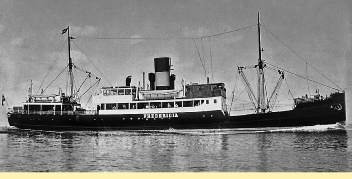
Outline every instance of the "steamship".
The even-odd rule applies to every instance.
[[[255,110],[252,114],[230,115],[226,102],[226,89],[224,83],[209,83],[201,84],[195,83],[187,84],[183,79],[181,89],[175,89],[175,83],[176,75],[171,74],[171,58],[167,57],[154,58],[154,73],[148,73],[149,88],[145,88],[143,72],[143,86],[131,86],[131,75],[126,78],[125,86],[117,86],[101,87],[98,93],[92,97],[93,110],[87,110],[82,108],[73,89],[74,84],[72,68],[76,68],[71,59],[69,51],[68,67],[70,78],[71,95],[67,95],[61,92],[53,95],[29,95],[27,101],[20,107],[15,107],[8,114],[8,121],[10,125],[18,128],[48,130],[158,130],[181,129],[217,129],[240,128],[281,127],[320,125],[327,124],[337,124],[344,125],[346,118],[345,91],[339,90],[325,97],[319,94],[311,96],[304,96],[294,99],[294,109],[283,111],[272,111],[273,104],[282,81],[285,77],[285,71],[281,69],[277,70],[280,77],[271,96],[267,100],[264,90],[264,70],[267,66],[266,62],[261,59],[260,32],[259,14],[258,12],[259,56],[258,63],[250,67],[257,69],[258,77],[258,96],[254,94],[243,72],[247,67],[238,67],[238,73],[243,81]],[[69,34],[69,27],[62,31],[68,34],[68,47],[73,39]],[[101,78],[96,78],[99,82]]]

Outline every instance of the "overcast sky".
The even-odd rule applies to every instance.
[[[142,72],[153,72],[153,58],[166,56],[171,57],[177,84],[184,78],[188,82],[206,83],[206,76],[210,76],[212,82],[224,82],[227,87],[227,95],[229,100],[236,83],[236,95],[240,95],[244,88],[236,74],[237,66],[254,65],[258,60],[257,43],[257,26],[243,30],[210,38],[197,39],[196,43],[206,71],[203,67],[193,40],[142,40],[124,40],[108,39],[102,40],[94,38],[115,38],[119,37],[136,38],[187,38],[207,36],[250,26],[257,23],[257,12],[261,13],[262,33],[263,60],[306,77],[306,64],[301,57],[333,82],[327,80],[318,72],[308,65],[308,75],[311,79],[336,88],[335,84],[347,90],[347,100],[351,99],[352,80],[351,49],[352,36],[351,1],[321,0],[272,0],[268,1],[230,0],[108,0],[101,1],[90,0],[0,0],[0,34],[1,84],[0,88],[10,106],[19,105],[26,99],[29,83],[33,80],[35,93],[54,62],[53,67],[45,81],[42,88],[46,87],[67,65],[67,46],[64,46],[67,36],[61,34],[62,29],[70,26],[71,35],[77,37],[72,44],[72,55],[75,64],[81,68],[92,72],[102,78],[101,86],[124,85],[126,76],[132,75],[132,85],[137,86],[142,79]],[[289,86],[295,97],[308,93],[307,82],[287,73],[286,77]],[[59,86],[66,90],[65,73],[45,92],[58,93]],[[325,96],[334,90],[309,82],[309,88],[312,95],[317,88]],[[266,75],[269,93],[280,75],[273,73]],[[288,88],[286,82],[282,84],[281,97],[288,99]],[[256,71],[246,71],[247,78],[252,82]],[[274,37],[272,33],[300,56],[296,55]],[[248,100],[246,93],[242,93],[241,100]],[[77,81],[83,81],[84,77],[77,77]],[[213,64],[211,68],[210,47]],[[6,111],[2,108],[2,115]],[[256,89],[254,82],[252,87]]]

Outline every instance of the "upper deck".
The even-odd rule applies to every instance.
[[[186,85],[186,92],[185,94],[187,99],[194,98],[199,98],[212,97],[221,96],[225,98],[226,100],[226,91],[225,84],[223,83],[217,83],[205,84],[201,84],[193,83],[195,84]]]

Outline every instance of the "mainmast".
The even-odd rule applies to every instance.
[[[281,75],[277,84],[274,89],[272,94],[268,101],[266,101],[265,86],[265,82],[264,69],[266,65],[265,64],[263,59],[262,61],[262,52],[264,51],[261,47],[261,43],[260,22],[260,14],[258,11],[258,25],[257,23],[258,29],[258,64],[251,66],[238,67],[238,71],[243,81],[247,91],[250,99],[253,105],[256,110],[256,113],[264,113],[271,110],[274,106],[275,101],[277,97],[277,92],[281,85],[281,83],[284,78],[284,71],[278,70],[279,74]],[[257,98],[255,95],[253,90],[252,90],[249,82],[245,76],[244,72],[243,74],[243,69],[247,69],[248,68],[257,68],[258,81],[257,84]]]
[[[258,11],[258,50],[259,54],[258,63],[258,96],[257,101],[258,103],[257,108],[257,112],[260,113],[264,113],[266,108],[265,101],[265,89],[264,85],[265,85],[264,71],[263,69],[265,66],[262,59],[261,54],[263,50],[262,50],[261,46],[261,42],[260,25],[260,14]]]

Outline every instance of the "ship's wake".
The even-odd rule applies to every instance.
[[[9,125],[4,123],[5,124],[1,123],[0,124],[0,134],[3,133],[12,133],[10,132],[15,131],[18,129],[16,127],[10,126]]]
[[[318,125],[312,126],[290,127],[280,127],[272,128],[274,127],[266,128],[247,128],[225,129],[196,129],[186,130],[172,129],[160,131],[156,131],[158,132],[171,134],[192,135],[226,135],[245,134],[266,133],[287,133],[308,132],[322,132],[341,131],[346,130],[344,125],[340,124],[331,124],[327,125]]]
[[[321,125],[309,126],[297,127],[281,129],[277,129],[269,130],[269,132],[321,132],[338,131],[345,130],[345,126],[341,124],[337,123],[338,124]]]
[[[272,128],[274,127],[266,128],[244,128],[228,129],[224,128],[214,129],[176,129],[170,128],[166,130],[138,130],[116,131],[115,130],[107,131],[55,131],[34,130],[26,129],[19,129],[15,127],[10,126],[7,124],[0,124],[0,134],[21,133],[25,132],[36,133],[50,133],[71,134],[86,135],[90,135],[98,133],[102,134],[135,135],[152,135],[159,134],[163,135],[164,134],[169,135],[167,134],[184,135],[228,135],[245,134],[268,133],[286,133],[309,132],[323,132],[340,131],[347,130],[344,125],[337,123],[338,124],[320,125],[311,126],[291,127],[280,127]]]

